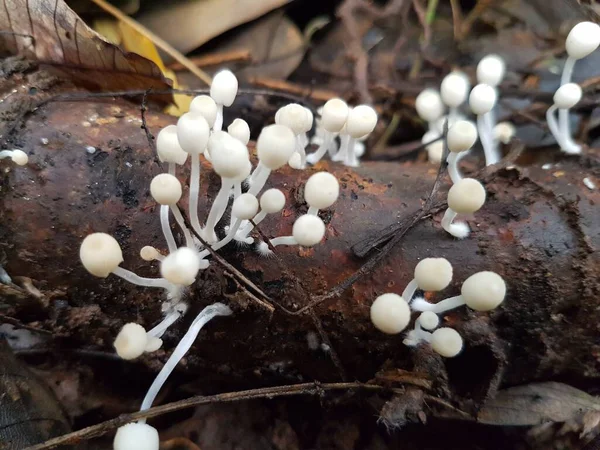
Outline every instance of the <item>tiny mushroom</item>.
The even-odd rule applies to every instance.
[[[389,334],[397,334],[403,331],[409,324],[411,316],[410,308],[406,300],[402,297],[393,293],[386,293],[376,298],[370,309],[370,317],[372,322],[375,327],[384,333]]]
[[[340,133],[346,123],[349,112],[349,107],[343,100],[337,98],[327,101],[323,107],[321,116],[320,127],[323,133],[323,140],[320,144],[316,152],[307,156],[307,161],[311,164],[315,164],[329,151],[331,152],[334,145],[334,139],[336,135]]]
[[[440,291],[446,288],[452,280],[453,270],[451,263],[446,258],[425,258],[416,265],[414,272],[414,277],[409,283],[401,295],[409,304],[418,288],[424,291]]]
[[[160,161],[168,163],[169,173],[174,175],[176,165],[182,165],[186,162],[188,155],[180,146],[177,134],[177,125],[168,125],[161,130],[158,134],[156,142],[157,154]]]
[[[114,347],[119,357],[126,360],[131,360],[139,357],[145,352],[147,345],[148,339],[146,331],[142,326],[136,323],[129,323],[124,325],[114,341]]]
[[[487,84],[478,84],[471,92],[469,98],[469,103],[473,112],[477,117],[477,126],[481,142],[485,153],[486,165],[490,165],[499,162],[501,156],[498,151],[493,136],[493,121],[491,112],[497,101],[497,94],[495,89],[491,86]]]
[[[449,121],[452,122],[458,113],[458,107],[466,101],[468,97],[470,85],[467,75],[462,72],[455,71],[445,76],[441,83],[440,92],[442,100],[449,108]]]
[[[169,210],[172,212],[177,222],[182,229],[186,239],[186,246],[193,247],[193,240],[191,235],[185,224],[184,219],[177,205],[182,195],[182,187],[180,181],[173,175],[164,173],[156,176],[152,179],[150,186],[150,192],[155,201],[161,205],[160,214],[162,230],[167,242],[175,243],[173,235],[168,223],[168,214]],[[169,243],[169,252],[174,250]]]
[[[207,95],[201,95],[194,98],[191,103],[189,111],[201,114],[207,122],[210,128],[213,128],[217,115],[217,105],[211,97]]]
[[[458,162],[464,153],[473,147],[477,140],[478,136],[476,127],[471,121],[462,120],[457,122],[448,130],[447,137],[447,143],[449,151],[449,154],[447,158],[448,166],[448,172],[453,183],[460,181],[462,177],[458,169]]]
[[[339,195],[339,182],[335,176],[328,172],[318,172],[310,177],[306,183],[304,191],[304,197],[309,206],[308,214],[317,215],[319,210],[328,208],[334,204]]]
[[[250,222],[235,235],[236,241],[243,242],[249,244],[253,243],[253,239],[247,237],[254,227],[254,225],[257,225],[263,221],[267,214],[273,214],[282,210],[285,205],[285,195],[280,189],[272,188],[265,191],[260,198],[260,211],[252,219],[253,224]]]
[[[440,94],[434,89],[429,88],[424,90],[417,96],[415,105],[418,115],[429,124],[429,130],[435,129],[435,123],[439,118],[443,116],[445,108]]]
[[[582,89],[578,84],[572,83],[565,83],[555,93],[553,98],[554,102],[552,106],[547,111],[546,116],[549,128],[560,147],[563,152],[570,154],[577,154],[581,153],[581,146],[572,140],[571,133],[567,124],[566,130],[562,129],[556,119],[554,113],[558,108],[559,114],[559,120],[561,111],[567,112],[580,101],[582,97]]]
[[[466,238],[469,234],[470,230],[467,224],[462,222],[452,223],[459,213],[469,214],[478,211],[485,204],[486,194],[483,185],[477,180],[470,178],[463,178],[454,184],[450,189],[448,193],[448,207],[442,219],[441,224],[443,229],[452,235],[460,239]]]
[[[160,444],[159,436],[157,430],[153,427],[144,423],[137,422],[139,423],[130,423],[118,428],[113,443],[113,450],[159,450]]]
[[[506,67],[503,58],[495,54],[490,54],[481,59],[477,67],[477,79],[478,83],[482,83],[493,87],[497,87],[503,79],[506,71]]]
[[[230,135],[235,138],[242,142],[244,145],[248,145],[250,138],[250,129],[248,124],[244,119],[237,118],[228,126],[227,130]]]
[[[161,275],[170,282],[177,285],[188,286],[194,283],[199,270],[203,267],[200,256],[196,250],[188,247],[181,247],[164,258],[161,263],[160,268]]]
[[[213,127],[213,131],[222,130],[223,122],[223,106],[228,107],[232,105],[236,97],[238,89],[238,81],[235,75],[229,70],[223,70],[214,75],[210,90],[210,97],[215,101],[217,108],[217,112]]]
[[[335,161],[342,161],[346,166],[355,167],[359,166],[358,156],[357,158],[355,144],[356,140],[368,136],[375,128],[378,119],[376,111],[371,107],[367,105],[359,105],[349,111],[348,117],[345,125],[344,138],[338,152],[333,159]]]
[[[4,150],[0,151],[0,159],[10,158],[16,164],[20,166],[25,166],[28,162],[28,155],[24,151],[17,149],[12,150]]]

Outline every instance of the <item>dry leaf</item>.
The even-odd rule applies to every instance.
[[[288,3],[290,0],[197,0],[182,2],[164,2],[162,8],[141,16],[138,21],[165,40],[182,53],[186,53],[197,48],[211,39],[241,24],[248,22]]]
[[[554,382],[536,383],[510,388],[500,391],[494,399],[487,401],[478,414],[478,421],[482,423],[496,425],[523,426],[537,425],[547,422],[562,422],[576,418],[590,411],[600,411],[600,401],[591,395],[565,384]]]
[[[108,42],[86,25],[66,4],[63,0],[4,0],[4,10],[0,17],[0,29],[10,33],[0,34],[0,52],[6,51],[12,54],[18,54],[45,64],[51,65],[67,73],[76,81],[90,89],[110,90],[143,89],[153,88],[158,90],[170,88],[170,84],[163,76],[159,68],[152,62],[138,55],[126,52]]]

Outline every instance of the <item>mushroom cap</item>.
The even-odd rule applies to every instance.
[[[244,179],[247,175],[249,156],[248,149],[242,142],[230,136],[227,138],[220,139],[214,151],[210,149],[210,155],[213,168],[217,174],[223,178],[239,179],[245,174]]]
[[[458,213],[472,213],[477,211],[485,204],[486,194],[484,187],[479,181],[471,178],[463,178],[452,186],[449,190],[447,199],[449,208]]]
[[[434,331],[432,334],[430,343],[434,351],[442,356],[447,358],[454,357],[459,354],[463,346],[463,340],[459,333],[451,328],[443,327]]]
[[[423,311],[418,318],[418,320],[422,328],[428,330],[433,330],[439,325],[440,321],[438,315],[431,311]]]
[[[309,206],[319,209],[325,209],[334,204],[339,195],[339,182],[335,176],[328,172],[318,172],[310,177],[306,183],[304,193],[305,199]]]
[[[173,175],[166,173],[155,176],[152,180],[150,186],[150,191],[152,196],[156,202],[162,205],[175,205],[180,199],[182,195],[182,187],[180,181]]]
[[[301,105],[296,103],[291,103],[279,109],[276,115],[276,123],[282,125],[286,126],[292,130],[295,135],[305,132],[312,127],[312,115],[308,115],[305,108]]]
[[[297,243],[302,246],[309,247],[316,245],[323,239],[325,232],[325,224],[318,216],[305,214],[301,216],[294,222],[292,234]]]
[[[240,141],[245,145],[247,145],[250,139],[250,131],[248,123],[244,119],[236,118],[227,128],[228,133],[234,138],[238,139]]]
[[[177,135],[179,144],[184,151],[193,155],[203,154],[207,146],[210,135],[210,128],[207,121],[201,113],[191,111],[182,115],[177,122]]]
[[[142,355],[146,349],[147,343],[147,333],[143,326],[136,323],[127,323],[119,332],[114,342],[115,349],[119,357],[126,360],[132,360]]]
[[[506,291],[506,285],[502,277],[494,272],[488,271],[483,271],[472,275],[464,281],[461,290],[461,294],[469,308],[478,311],[489,311],[494,309],[502,303],[505,297]]]
[[[484,57],[479,63],[476,70],[478,83],[486,84],[494,87],[500,84],[505,75],[506,67],[503,58],[495,54],[491,54]]]
[[[238,196],[234,201],[232,207],[232,216],[233,216],[239,219],[248,220],[252,219],[258,212],[259,204],[258,200],[253,194],[245,193]]]
[[[85,269],[93,275],[98,277],[105,278],[123,262],[123,257],[121,247],[115,238],[105,233],[92,233],[83,240],[80,249],[80,258]]]
[[[346,124],[346,131],[352,138],[360,138],[371,133],[374,129],[377,123],[377,113],[373,108],[367,105],[360,105],[350,109]]]
[[[284,194],[280,189],[272,188],[267,190],[261,195],[260,200],[260,204],[261,210],[268,214],[276,213],[282,210],[285,205],[286,198]]]
[[[309,132],[312,128],[314,121],[314,116],[312,112],[309,108],[305,107],[304,107],[307,118],[305,124],[306,125],[304,131],[305,133]]]
[[[567,37],[566,42],[566,49],[569,56],[576,59],[580,59],[587,56],[597,49],[600,44],[600,27],[596,23],[585,21],[577,24],[572,28]]]
[[[466,101],[469,93],[470,84],[467,75],[462,72],[456,71],[446,75],[441,84],[440,91],[442,101],[448,106],[454,108],[458,107]]]
[[[156,142],[157,153],[158,157],[161,162],[174,163],[179,165],[183,165],[186,162],[188,155],[181,147],[179,143],[177,131],[178,130],[176,125],[168,125],[161,130],[158,134]]]
[[[338,98],[334,98],[326,102],[322,108],[321,119],[321,126],[326,130],[333,133],[339,133],[344,126],[347,120],[349,112],[349,108],[346,102]]]
[[[443,139],[429,144],[426,148],[428,159],[431,163],[438,164],[441,162],[443,156],[444,148],[444,143]]]
[[[140,251],[140,256],[143,260],[148,261],[153,261],[158,259],[161,255],[155,247],[151,246],[144,246]]]
[[[478,136],[477,127],[471,121],[461,120],[458,121],[449,128],[447,135],[448,148],[450,152],[458,153],[469,150],[476,143]]]
[[[148,424],[135,422],[127,424],[118,428],[113,443],[113,450],[158,450],[160,445],[159,435],[156,429]]]
[[[201,261],[197,251],[188,247],[181,247],[176,250],[165,257],[161,263],[160,270],[162,277],[170,282],[178,285],[187,286],[193,284],[201,267]]]
[[[278,169],[286,164],[294,152],[295,148],[295,136],[292,130],[286,126],[274,124],[263,128],[256,142],[257,155],[261,163],[269,169],[274,170]]]
[[[494,138],[503,143],[504,144],[508,144],[515,135],[516,133],[516,129],[514,125],[510,122],[503,121],[499,123],[495,126],[493,130]]]
[[[491,86],[487,84],[477,84],[472,90],[469,96],[469,104],[474,114],[481,115],[488,113],[493,109],[497,101],[497,94],[495,89]]]
[[[200,113],[205,119],[210,127],[212,128],[216,119],[217,111],[217,106],[214,100],[210,96],[206,95],[201,95],[194,98],[190,104],[189,112]]]
[[[409,324],[411,316],[410,308],[405,299],[398,295],[393,293],[386,293],[376,298],[370,309],[370,317],[372,322],[375,327],[384,333],[389,334],[397,334],[403,331]]]
[[[28,156],[24,151],[17,149],[13,150],[12,149],[12,153],[11,158],[14,163],[20,166],[25,166],[28,162]]]
[[[560,109],[569,109],[576,105],[580,101],[582,97],[582,89],[578,84],[574,83],[566,83],[560,87],[555,93],[553,99],[556,106]]]
[[[452,280],[453,272],[453,267],[447,259],[443,258],[425,258],[416,265],[414,273],[414,276],[420,289],[427,291],[440,291],[446,288]]]
[[[227,107],[231,106],[235,99],[238,91],[238,81],[235,75],[231,71],[226,69],[217,73],[213,78],[210,89],[210,96],[212,97],[216,104],[220,104]]]
[[[436,90],[428,88],[422,91],[416,98],[415,105],[418,115],[424,120],[428,122],[432,122],[436,120],[444,114],[445,107],[443,103],[440,95]]]

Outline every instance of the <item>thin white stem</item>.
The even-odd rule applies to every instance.
[[[220,131],[222,130],[223,122],[223,105],[217,103],[217,112],[215,120],[213,127],[213,131]]]
[[[360,165],[355,153],[355,145],[356,141],[355,138],[351,137],[349,139],[347,152],[345,156],[344,165],[351,167],[357,167]]]
[[[465,152],[458,153],[450,152],[447,158],[448,168],[448,172],[450,177],[453,184],[455,184],[462,179],[462,177],[458,168],[458,162],[461,158],[461,154]]]
[[[449,126],[449,127],[455,123],[457,119],[458,115],[458,108],[456,107],[451,107],[450,106],[449,111],[447,118]]]
[[[253,181],[247,193],[257,196],[262,189],[265,185],[270,175],[271,170],[264,165],[261,170]]]
[[[205,239],[209,242],[216,242],[217,240],[216,235],[214,230],[216,225],[222,216],[227,207],[229,198],[229,192],[233,185],[233,180],[224,178],[223,177],[221,187],[211,207],[203,234]]]
[[[433,121],[428,122],[428,129],[429,131],[433,130],[437,130],[437,121],[435,120]]]
[[[453,221],[456,217],[458,214],[450,208],[448,208],[445,212],[441,222],[442,228],[450,233],[449,229]]]
[[[424,299],[420,298],[411,304],[411,309],[414,311],[430,311],[439,314],[462,306],[466,304],[464,297],[460,296],[451,297],[443,300],[435,304],[430,303]]]
[[[116,267],[111,273],[118,276],[131,283],[139,286],[163,288],[169,290],[174,289],[174,285],[165,279],[163,278],[149,278],[141,277],[134,273],[126,269],[120,267]]]
[[[418,288],[418,284],[416,280],[417,279],[412,279],[408,284],[404,290],[401,296],[408,303],[410,303],[415,293]]]
[[[168,173],[171,175],[175,176],[176,174],[176,163],[170,162],[168,164]]]
[[[157,325],[147,332],[147,335],[152,337],[161,338],[163,334],[167,331],[170,326],[172,325],[182,316],[185,309],[183,310],[174,309],[166,315],[164,319]]]
[[[281,236],[283,237],[278,237],[271,239],[270,240],[271,243],[273,247],[275,247],[281,245],[297,245],[297,242],[293,236]]]
[[[238,198],[242,193],[242,188],[241,181],[235,181],[233,187],[232,195],[234,200]],[[234,215],[232,214],[231,213],[230,222],[230,228],[234,223],[236,219]]]
[[[170,209],[168,205],[160,205],[160,215],[161,225],[162,231],[168,246],[169,252],[170,253],[174,252],[177,248],[177,247],[169,222],[169,209]]]
[[[335,139],[336,134],[332,133],[333,137],[331,141],[329,147],[328,145],[327,150],[329,153],[330,158],[333,160],[333,158],[337,153],[339,149],[338,148]]]
[[[11,158],[12,158],[13,154],[13,151],[11,150],[2,150],[4,151],[0,151],[0,159]]]
[[[316,216],[318,215],[319,209],[315,207],[311,206],[310,206],[308,210],[307,214]]]
[[[497,149],[495,149],[493,135],[489,128],[490,124],[489,118],[485,116],[491,113],[487,113],[485,114],[477,116],[477,122],[478,130],[483,148],[485,156],[486,161],[486,165],[496,164],[500,159]]]
[[[240,227],[242,220],[240,219],[236,219],[233,225],[230,227],[226,237],[211,246],[212,250],[216,251],[225,246],[232,241]],[[201,259],[206,258],[210,254],[209,250],[205,249],[198,254]]]
[[[253,221],[257,226],[266,217],[267,213],[261,210],[252,220],[252,222],[249,221],[243,221],[246,222],[237,233],[235,237],[236,241],[250,243],[252,242],[247,242],[246,238],[253,229],[254,228]]]
[[[340,134],[340,141],[341,141],[339,150],[338,151],[332,159],[334,161],[345,161],[348,150],[348,148],[350,137],[349,135],[344,133],[345,134]]]
[[[189,212],[191,225],[196,233],[201,233],[201,226],[199,222],[198,211],[198,206],[200,183],[200,155],[195,155],[191,154],[191,161],[190,189],[189,198]]]
[[[558,108],[554,103],[546,112],[546,117],[549,129],[551,133],[563,151],[565,147],[563,137],[559,129],[558,123],[555,114]]]
[[[559,119],[559,129],[561,134],[565,140],[570,138],[571,134],[570,130],[569,117],[569,111],[565,109],[560,109],[558,113]],[[572,76],[574,69],[575,64],[577,60],[571,57],[568,57],[565,62],[561,78],[561,86],[570,82],[571,82]]]
[[[247,180],[248,184],[252,184],[256,179],[260,173],[264,168],[264,165],[259,161],[256,167],[249,178]]]
[[[184,219],[177,205],[171,205],[171,210],[178,224],[182,230],[184,234],[186,242],[186,246],[190,248],[195,248],[193,238],[190,232],[186,226]]]
[[[216,303],[203,309],[193,322],[189,329],[176,347],[172,354],[155,379],[148,391],[141,405],[140,412],[150,408],[160,390],[176,366],[192,346],[203,326],[212,319],[217,316],[226,316],[232,314],[231,309],[222,303]],[[145,419],[140,419],[138,423],[145,423]]]
[[[301,139],[301,134],[295,136],[295,152],[299,154],[300,156],[300,169],[304,169],[306,165],[306,158],[305,145],[302,144]]]
[[[448,208],[445,213],[443,217],[441,222],[443,229],[453,236],[457,238],[462,239],[466,238],[470,233],[470,229],[467,223],[462,222],[452,223],[458,214],[450,208]]]
[[[310,154],[306,157],[306,161],[311,164],[315,164],[321,160],[331,146],[333,142],[334,138],[334,134],[328,131],[324,130],[324,134],[323,141],[318,148],[316,152]]]

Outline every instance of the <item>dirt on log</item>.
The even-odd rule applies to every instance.
[[[600,191],[585,188],[583,178],[600,176],[597,154],[592,152],[582,157],[564,157],[548,171],[534,165],[516,165],[480,172],[489,196],[483,209],[467,220],[473,232],[466,240],[456,240],[440,229],[441,207],[414,225],[378,266],[339,295],[314,306],[314,313],[292,314],[351,275],[369,259],[354,256],[352,245],[419,211],[431,189],[438,169],[423,163],[364,163],[356,170],[325,162],[305,171],[284,170],[273,173],[268,185],[285,190],[288,204],[280,217],[269,216],[259,227],[268,236],[288,235],[295,217],[306,210],[301,188],[312,172],[331,170],[341,181],[341,196],[333,208],[322,214],[327,225],[326,241],[313,249],[277,247],[278,258],[261,258],[251,248],[226,247],[220,254],[267,294],[274,307],[273,313],[255,301],[240,281],[214,260],[186,295],[192,310],[165,337],[164,349],[144,356],[141,361],[157,371],[185,331],[195,313],[208,304],[219,300],[231,305],[236,314],[210,323],[178,369],[199,376],[205,389],[220,381],[255,386],[304,380],[336,381],[342,377],[365,381],[386,370],[403,369],[431,379],[439,394],[457,401],[479,403],[501,384],[522,384],[534,380],[562,379],[575,385],[600,377],[600,347],[598,340],[600,277]],[[25,168],[0,161],[0,252],[5,254],[5,270],[22,289],[0,283],[0,297],[11,306],[6,314],[22,322],[51,331],[62,346],[112,351],[112,342],[123,323],[135,321],[149,328],[161,319],[162,291],[135,287],[117,277],[95,278],[85,271],[78,260],[79,243],[88,233],[102,231],[114,235],[123,247],[124,266],[143,276],[157,276],[158,268],[141,260],[138,250],[146,244],[165,250],[156,204],[148,193],[151,177],[163,172],[141,128],[140,106],[123,100],[90,98],[83,101],[50,102],[29,113],[10,135],[9,144],[26,150],[31,160]],[[375,297],[385,292],[400,293],[412,277],[415,265],[424,257],[446,257],[454,266],[454,282],[432,300],[458,294],[462,281],[475,272],[490,269],[502,275],[509,286],[506,300],[498,310],[488,314],[460,309],[447,315],[444,321],[463,335],[466,345],[460,357],[443,360],[423,346],[415,350],[402,345],[403,336],[387,336],[373,329],[368,310]],[[221,181],[206,165],[202,171],[201,217],[205,217]],[[176,119],[149,111],[146,122],[153,135]],[[180,169],[177,176],[187,186],[188,171]],[[438,195],[442,201],[449,185],[445,182]],[[188,205],[186,191],[180,205]],[[315,328],[314,314],[323,328]]]

